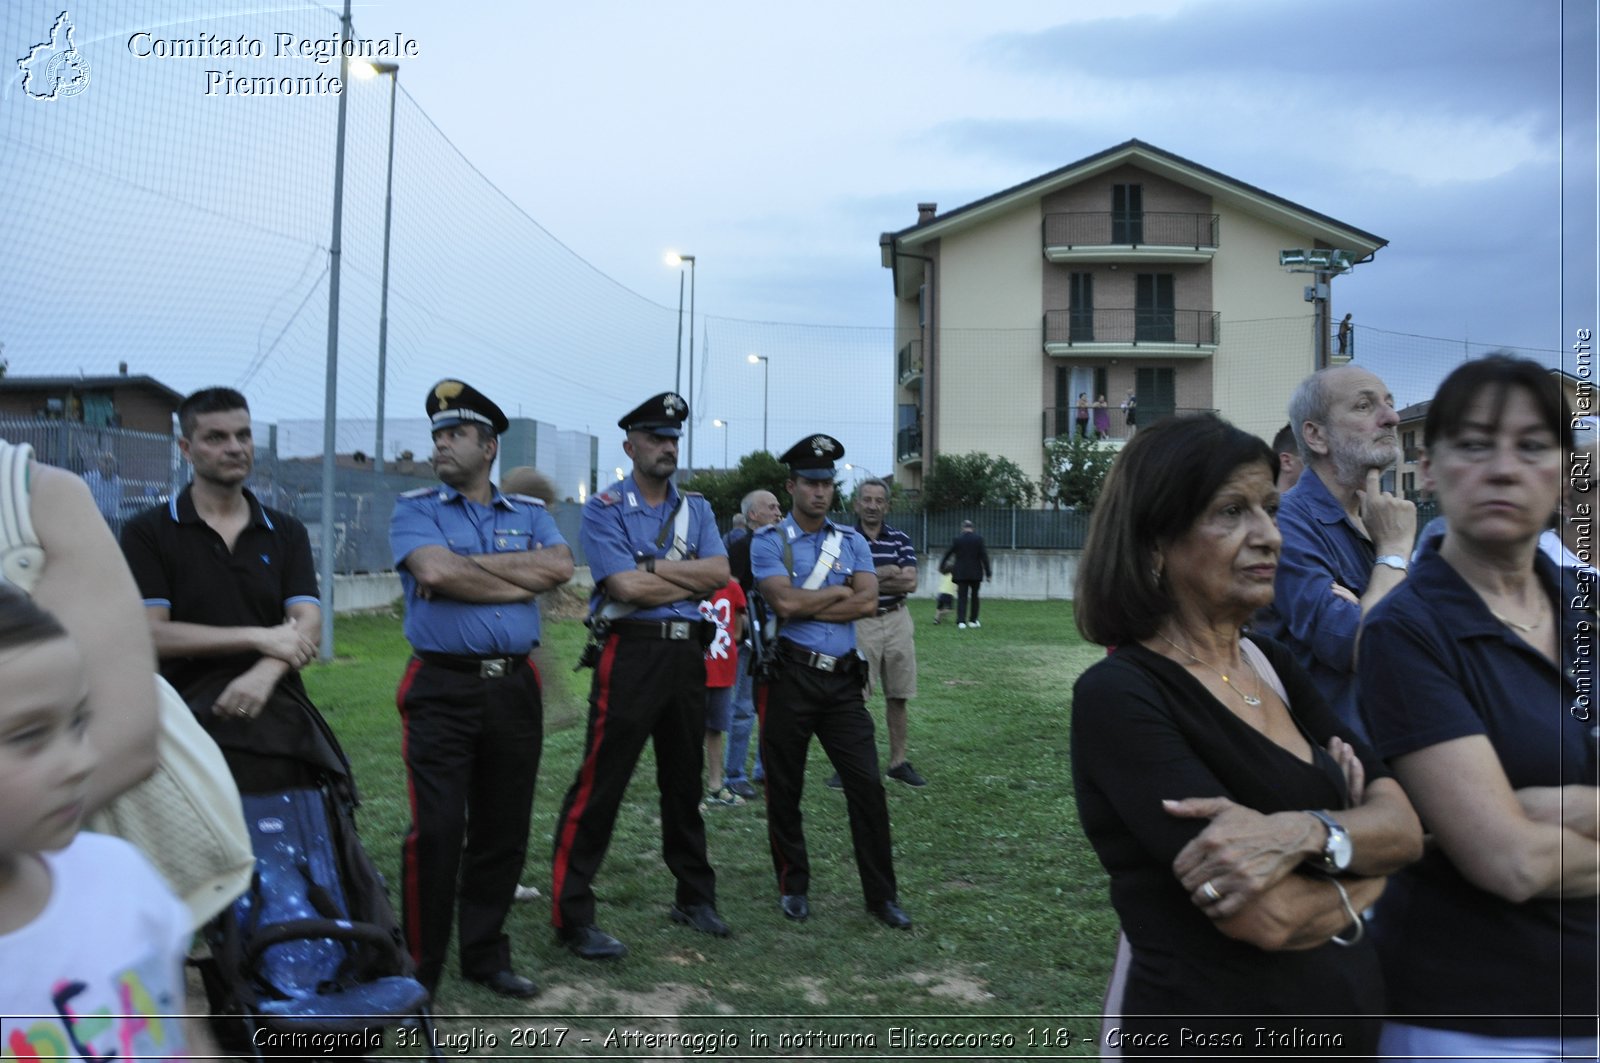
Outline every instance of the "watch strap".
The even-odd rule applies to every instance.
[[[1409,562],[1406,557],[1396,554],[1380,555],[1375,558],[1375,564],[1392,568],[1405,573],[1408,569]]]

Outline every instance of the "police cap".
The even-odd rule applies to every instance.
[[[653,396],[625,415],[618,422],[618,427],[626,431],[642,431],[664,437],[679,438],[681,426],[688,416],[689,410],[686,400],[674,392],[668,391]]]
[[[509,425],[508,418],[498,406],[480,392],[460,380],[446,379],[435,384],[427,396],[425,407],[431,423],[430,430],[436,430],[465,423],[481,424],[490,428],[496,436],[504,433]]]
[[[836,439],[823,433],[809,436],[792,446],[779,457],[779,461],[787,465],[793,475],[811,480],[831,480],[835,478],[834,462],[845,455],[844,446]]]

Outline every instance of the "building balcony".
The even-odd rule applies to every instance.
[[[1042,418],[1042,435],[1046,444],[1057,438],[1067,438],[1074,434],[1086,435],[1090,439],[1120,446],[1132,437],[1135,429],[1126,424],[1126,412],[1115,406],[1103,409],[1053,406],[1044,408]],[[1137,406],[1137,423],[1146,426],[1166,416],[1217,412],[1208,408],[1181,408],[1147,403]],[[1080,422],[1080,414],[1085,416]]]
[[[921,381],[924,369],[922,339],[913,339],[899,349],[896,360],[898,386],[912,386]]]
[[[1043,225],[1043,254],[1050,262],[1203,262],[1211,260],[1219,245],[1219,216],[1212,213],[1150,212],[1105,212],[1065,212],[1045,214]]]
[[[1044,317],[1044,350],[1052,356],[1197,357],[1214,355],[1220,337],[1220,314],[1215,311],[1162,308],[1088,308],[1081,310],[1047,310]]]
[[[911,425],[898,430],[896,436],[896,461],[901,464],[921,466],[922,460],[922,433],[919,425]]]

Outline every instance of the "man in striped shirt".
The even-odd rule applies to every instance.
[[[916,589],[918,578],[917,559],[910,536],[884,522],[890,505],[890,489],[884,480],[870,477],[858,485],[854,504],[858,529],[869,544],[877,572],[879,597],[876,615],[856,621],[857,645],[870,666],[865,696],[870,697],[874,686],[883,689],[889,745],[887,776],[918,789],[927,783],[907,759],[908,727],[907,701],[916,695],[916,663],[913,622],[905,598]],[[837,773],[827,784],[838,789],[839,781]]]

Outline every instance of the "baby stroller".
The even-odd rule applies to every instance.
[[[381,878],[357,837],[353,812],[358,803],[345,755],[319,712],[306,700],[299,710],[308,724],[301,744],[306,757],[281,776],[294,784],[277,791],[243,793],[242,800],[257,865],[250,888],[204,930],[212,956],[201,965],[217,1035],[224,1047],[253,1057],[380,1054],[385,1047],[402,1045],[425,1049],[430,1059],[438,1059],[426,988],[412,976],[414,968]],[[389,1038],[385,1031],[405,1027]]]

